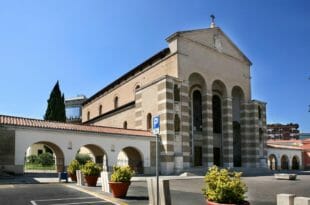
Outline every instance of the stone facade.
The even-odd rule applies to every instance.
[[[151,118],[159,114],[161,121],[161,172],[167,174],[178,172],[191,167],[208,167],[214,164],[226,167],[266,167],[266,149],[264,145],[266,138],[266,103],[251,99],[250,72],[251,62],[224,33],[219,27],[213,28],[179,32],[167,37],[168,47],[98,92],[83,104],[82,119],[83,123],[94,125],[114,126],[122,128],[147,130],[151,128]],[[155,153],[155,144],[150,143],[151,166],[154,166]],[[103,104],[103,114],[98,114],[98,107]]]

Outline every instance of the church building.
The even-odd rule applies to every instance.
[[[82,123],[88,125],[108,126],[128,129],[151,130],[153,117],[160,115],[160,131],[161,145],[160,158],[161,162],[160,167],[162,174],[177,173],[195,167],[206,167],[214,165],[225,167],[236,167],[253,168],[266,166],[266,158],[267,152],[264,144],[267,137],[266,128],[266,103],[251,98],[251,81],[250,68],[252,63],[246,56],[222,30],[215,25],[213,15],[210,28],[176,32],[165,39],[168,47],[160,51],[99,91],[85,101],[82,108]],[[151,142],[150,147],[151,166],[155,171],[155,142]]]

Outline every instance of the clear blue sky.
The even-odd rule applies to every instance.
[[[111,0],[38,0],[23,0],[0,1],[0,113],[4,114],[38,118],[43,118],[50,92],[56,81],[60,80],[60,86],[66,97],[72,97],[78,94],[84,94],[89,97],[103,87],[161,49],[168,46],[164,39],[176,31],[209,27],[210,21],[209,14],[215,14],[217,24],[238,46],[249,58],[253,62],[252,71],[252,97],[267,102],[267,117],[268,123],[274,122],[287,123],[292,122],[299,123],[302,131],[310,133],[310,114],[308,106],[310,102],[310,37],[310,0],[304,0],[199,0],[147,0],[121,0],[117,1]]]

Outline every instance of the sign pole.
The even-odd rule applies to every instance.
[[[159,153],[159,147],[158,142],[159,144],[159,134],[156,134],[156,205],[159,205],[159,155],[158,157]]]
[[[159,150],[160,132],[160,116],[155,116],[153,119],[153,134],[155,134],[156,138],[156,205],[159,205],[159,156],[160,158],[159,153],[160,152]]]

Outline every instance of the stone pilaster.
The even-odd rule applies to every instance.
[[[233,167],[233,129],[232,110],[232,99],[230,98],[224,98],[223,101],[223,105],[222,128],[222,139],[223,159],[223,163],[224,167]]]
[[[184,83],[181,84],[180,94],[181,98],[180,97],[181,111],[181,131],[182,143],[183,163],[183,167],[186,168],[190,167],[190,160],[191,162],[190,155],[190,148],[191,150],[190,143],[190,134],[189,136],[190,130],[190,117],[189,112],[190,114],[189,104],[188,87],[187,83],[182,82]]]
[[[173,87],[173,82],[171,78],[166,78],[157,83],[157,89],[158,113],[160,115],[161,145],[160,160],[161,158],[161,174],[170,174],[174,172],[174,137],[175,139],[174,132],[174,110]]]
[[[207,130],[206,135],[206,142],[205,146],[206,152],[206,156],[207,166],[212,166],[214,162],[213,149],[213,119],[212,114],[213,116],[212,105],[212,92],[210,91],[208,91],[206,95],[206,100],[207,104],[206,111],[206,121],[207,125],[206,130]]]

